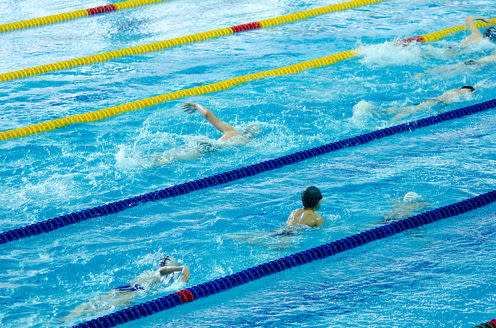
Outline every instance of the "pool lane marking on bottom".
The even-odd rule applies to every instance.
[[[141,204],[186,194],[199,190],[228,183],[237,180],[296,163],[341,149],[356,146],[397,134],[414,130],[485,111],[496,107],[496,99],[488,101],[402,124],[385,128],[368,133],[312,148],[226,172],[176,185],[149,193],[76,212],[6,231],[0,234],[0,244],[2,244],[56,230],[68,225],[74,224],[88,219],[117,213],[129,208],[135,207]]]
[[[496,189],[475,197],[423,213],[369,230],[335,241],[278,259],[223,277],[201,284],[143,303],[73,326],[77,328],[105,328],[112,327],[132,321],[202,298],[219,293],[261,278],[298,266],[317,260],[321,260],[342,252],[359,247],[374,241],[382,239],[434,222],[451,217],[463,214],[490,204],[496,201]],[[486,327],[495,327],[491,324]]]

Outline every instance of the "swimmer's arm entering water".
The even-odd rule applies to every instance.
[[[158,271],[161,276],[175,272],[181,272],[180,278],[183,282],[187,282],[189,280],[190,276],[190,272],[188,267],[186,266],[165,266],[158,269]]]
[[[475,26],[475,21],[477,20],[481,20],[487,23],[492,23],[494,22],[490,19],[484,17],[478,16],[469,16],[467,17],[466,18],[466,25],[467,29],[472,33],[469,36],[462,41],[461,46],[464,47],[470,45],[470,44],[475,42],[476,43],[480,42],[483,38],[483,36],[479,29]]]
[[[223,136],[219,139],[224,140],[229,139],[230,137],[241,134],[236,130],[232,126],[216,117],[212,112],[200,104],[188,102],[182,105],[183,110],[191,114],[195,112],[195,111],[199,111],[203,117],[209,121],[216,129],[223,133]]]

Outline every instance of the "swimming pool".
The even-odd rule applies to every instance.
[[[104,108],[155,95],[308,60],[366,45],[362,57],[301,73],[251,82],[225,91],[184,99],[199,102],[239,128],[252,121],[262,125],[262,135],[246,147],[235,147],[195,160],[177,162],[160,168],[149,167],[147,160],[151,154],[168,150],[197,135],[220,136],[198,115],[189,117],[178,108],[182,101],[174,101],[89,124],[74,125],[45,133],[2,142],[0,226],[2,231],[228,170],[387,126],[385,120],[352,121],[352,108],[364,99],[378,108],[410,105],[467,83],[479,89],[472,98],[446,107],[452,109],[494,98],[495,68],[456,70],[418,80],[413,75],[440,65],[488,54],[496,47],[487,43],[456,58],[443,50],[463,39],[460,34],[432,44],[399,48],[381,43],[388,40],[422,34],[461,24],[465,16],[474,12],[495,18],[496,10],[492,1],[422,1],[414,3],[396,0],[320,16],[295,23],[233,35],[154,52],[2,83],[0,131],[64,116]],[[437,208],[495,188],[494,113],[487,112],[315,158],[305,162],[226,185],[150,204],[1,246],[1,327],[57,326],[57,319],[82,302],[124,284],[138,274],[155,266],[162,253],[174,254],[192,268],[191,286],[376,226],[406,191],[415,190]],[[368,245],[358,249],[272,276],[206,299],[131,323],[132,327],[286,326],[339,327],[350,325],[440,327],[468,327],[494,318],[493,282],[495,205]],[[13,70],[257,20],[330,4],[325,1],[247,1],[240,3],[213,0],[199,3],[173,1],[1,35],[0,73]],[[275,230],[283,225],[291,209],[299,206],[299,190],[314,183],[325,193],[322,209],[324,227],[292,238],[292,248],[276,251],[235,242],[225,235]],[[0,7],[2,23],[102,4],[95,1],[64,2],[12,1]],[[141,302],[169,293],[160,290],[137,301]],[[433,110],[413,118],[434,114]]]

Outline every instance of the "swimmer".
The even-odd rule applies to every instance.
[[[397,220],[404,219],[410,217],[414,214],[431,207],[431,205],[423,200],[422,196],[415,192],[409,190],[404,196],[401,202],[393,206],[389,214],[384,217],[384,222],[389,223]]]
[[[397,114],[390,119],[390,122],[397,121],[420,111],[431,109],[433,107],[440,104],[444,105],[462,101],[464,100],[464,96],[470,95],[471,93],[475,92],[475,88],[469,85],[467,85],[460,88],[456,89],[449,90],[437,97],[432,98],[424,101],[418,104],[410,106],[403,108],[388,108],[383,110],[389,114]]]
[[[136,297],[142,295],[148,291],[155,289],[161,285],[165,285],[172,288],[176,287],[180,288],[190,279],[190,272],[188,266],[180,266],[176,258],[172,256],[167,255],[160,260],[158,269],[144,272],[133,280],[129,284],[117,287],[103,295],[95,298],[88,302],[79,305],[75,308],[67,315],[60,319],[64,322],[72,318],[118,307],[126,306],[132,302]]]
[[[481,58],[477,59],[469,59],[464,62],[463,65],[468,66],[474,66],[476,65],[480,67],[483,65],[490,64],[496,64],[496,51],[491,54],[492,55],[485,56]]]
[[[486,38],[493,42],[496,42],[496,27],[491,27],[487,28],[484,34],[474,25],[475,21],[480,20],[490,24],[496,24],[496,21],[484,17],[478,16],[467,16],[466,19],[466,25],[467,29],[472,33],[463,40],[460,46],[464,47],[474,43],[478,43],[485,38]]]
[[[303,208],[296,209],[292,211],[286,223],[286,226],[301,225],[305,225],[311,227],[318,227],[324,224],[324,219],[319,215],[315,212],[320,208],[323,196],[318,188],[314,186],[310,186],[303,191],[301,197],[303,205]]]
[[[280,249],[290,247],[290,245],[281,240],[279,244],[275,246],[273,244],[273,237],[284,237],[291,236],[302,231],[306,228],[320,227],[324,224],[324,220],[316,211],[320,209],[323,197],[320,191],[317,187],[312,186],[307,188],[302,192],[301,197],[303,205],[303,208],[293,210],[289,216],[284,227],[270,233],[264,233],[236,235],[225,235],[229,238],[260,246],[268,247],[274,249]]]
[[[182,109],[189,114],[193,114],[197,111],[210,123],[218,130],[223,134],[218,140],[208,139],[193,142],[193,144],[178,147],[162,154],[153,154],[157,161],[156,164],[159,165],[182,159],[192,159],[197,158],[208,153],[214,152],[219,150],[225,146],[246,144],[259,134],[260,134],[260,126],[257,124],[248,124],[241,132],[237,130],[232,126],[216,117],[212,112],[203,106],[197,103],[187,102],[182,105]]]
[[[492,26],[487,28],[483,34],[474,24],[474,20],[482,20],[487,23],[496,23],[496,21],[488,19],[483,17],[475,16],[470,16],[466,18],[466,24],[467,28],[472,32],[461,44],[461,46],[467,46],[471,44],[478,43],[482,40],[486,39],[496,44],[496,27]],[[464,64],[470,66],[488,64],[492,64],[496,63],[496,51],[490,55],[483,57],[479,59],[470,59],[465,61]]]
[[[466,27],[472,33],[460,43],[460,47],[466,47],[470,45],[479,43],[484,39],[488,40],[496,44],[496,26],[488,27],[483,33],[475,26],[474,22],[477,20],[481,20],[487,23],[496,23],[496,20],[491,20],[487,18],[478,16],[468,16],[466,19]],[[436,74],[450,72],[462,71],[467,69],[467,66],[480,67],[487,64],[496,64],[496,50],[492,54],[478,59],[469,59],[463,62],[450,65],[444,65],[427,70],[426,73],[418,73],[413,76],[417,79],[423,78],[427,74]]]

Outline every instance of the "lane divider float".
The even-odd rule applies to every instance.
[[[240,32],[263,28],[287,23],[319,15],[384,1],[386,0],[355,0],[351,1],[313,9],[250,23],[198,33],[172,39],[122,49],[54,63],[19,70],[0,74],[0,81],[4,81],[17,79],[28,76],[36,75],[57,70],[94,63],[101,62],[120,57],[145,53],[164,49],[180,45],[232,34]]]
[[[321,67],[330,65],[346,59],[355,57],[359,49],[355,49],[312,60],[299,63],[284,67],[251,74],[197,87],[186,89],[152,97],[108,108],[47,121],[41,123],[0,132],[0,140],[6,140],[44,132],[64,127],[74,123],[87,123],[105,119],[123,113],[149,107],[167,101],[224,90],[228,89],[241,84],[266,77],[281,76],[297,73],[307,69]],[[458,31],[459,26],[424,35],[414,38],[406,39],[399,41],[403,44],[414,42],[433,42],[449,35],[454,31]]]
[[[496,319],[494,319],[486,323],[479,325],[478,325],[473,328],[496,328]]]
[[[112,327],[142,318],[165,310],[216,294],[267,276],[318,260],[324,259],[329,257],[367,244],[373,241],[387,238],[408,230],[414,229],[444,219],[463,214],[488,205],[496,201],[496,190],[478,196],[385,225],[297,253],[252,267],[236,273],[201,284],[143,303],[73,326],[75,328],[105,328]],[[488,323],[477,327],[494,328],[496,325]]]
[[[58,14],[14,22],[0,25],[0,32],[4,32],[8,31],[21,29],[64,21],[81,17],[94,15],[118,10],[165,1],[166,0],[130,0],[128,1],[120,2],[113,4],[106,5],[92,8],[79,10]]]
[[[496,108],[496,99],[488,101],[410,122],[378,130],[365,134],[301,151],[288,155],[258,163],[208,177],[184,183],[156,191],[65,215],[32,224],[0,233],[0,244],[6,243],[59,229],[65,226],[81,222],[91,218],[100,217],[112,214],[150,202],[175,197],[211,187],[221,185],[265,172],[280,168],[341,149],[365,144],[375,140],[429,126]]]

